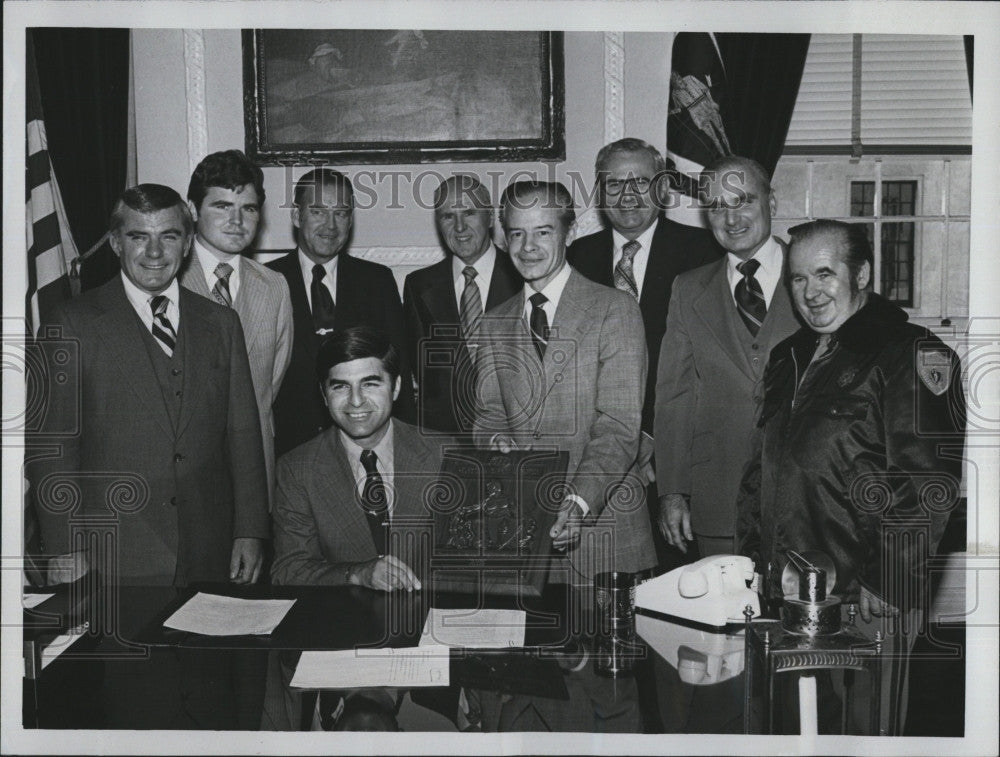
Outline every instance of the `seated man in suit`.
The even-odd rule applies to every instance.
[[[506,253],[497,249],[492,241],[492,203],[488,191],[475,176],[463,174],[450,177],[440,184],[434,195],[435,221],[446,255],[441,262],[409,274],[404,285],[403,305],[408,329],[408,349],[418,388],[418,422],[421,428],[453,434],[471,434],[474,411],[474,374],[471,355],[466,340],[482,313],[505,301],[521,288],[521,279]],[[442,364],[443,354],[452,358]]]
[[[192,252],[179,277],[182,286],[235,310],[243,328],[260,419],[270,498],[274,487],[274,429],[273,404],[291,357],[293,331],[291,302],[287,283],[281,275],[254,261],[248,254],[255,238],[265,199],[262,171],[239,150],[228,150],[207,155],[193,171],[186,196],[195,221],[195,236]]]
[[[268,537],[267,488],[259,421],[242,328],[235,312],[178,286],[176,276],[191,245],[194,225],[188,208],[174,189],[143,183],[124,192],[112,212],[110,243],[121,264],[121,276],[55,308],[50,324],[61,330],[59,345],[77,344],[57,373],[74,377],[78,384],[69,392],[52,385],[46,420],[57,455],[33,463],[29,469],[46,552],[63,554],[78,544],[92,545],[87,562],[114,591],[114,585],[181,586],[200,581],[255,583],[261,569],[263,540]],[[258,728],[261,702],[256,694],[247,698],[233,676],[232,656],[193,650],[157,650],[145,661],[107,659],[103,691],[109,728]],[[92,632],[121,632],[104,617],[94,617]],[[66,507],[66,491],[76,492],[76,507]]]
[[[297,233],[297,249],[267,264],[285,277],[291,296],[294,330],[291,361],[275,401],[276,452],[279,456],[303,443],[330,426],[331,419],[314,377],[317,351],[323,339],[335,329],[343,330],[353,326],[368,326],[384,333],[394,345],[405,345],[405,330],[399,292],[392,273],[387,267],[347,255],[354,219],[354,190],[350,179],[340,172],[327,168],[319,168],[308,172],[296,182],[291,219]],[[411,421],[415,415],[411,373],[407,356],[403,353],[400,364],[400,390],[394,409],[398,417]]]
[[[505,190],[502,201],[502,220],[512,261],[526,282],[524,288],[481,320],[477,365],[480,410],[474,425],[476,445],[505,451],[542,446],[561,448],[569,453],[565,498],[550,532],[556,550],[571,550],[571,565],[555,565],[553,579],[590,581],[595,573],[609,570],[640,572],[655,566],[656,562],[642,481],[635,475],[647,360],[639,306],[631,295],[591,282],[566,264],[566,237],[575,215],[569,191],[559,183],[515,182]],[[587,532],[586,549],[578,549],[582,530]]]
[[[656,512],[657,486],[652,481],[654,394],[661,346],[674,278],[680,274],[718,259],[724,253],[707,230],[683,225],[667,218],[660,212],[663,207],[659,192],[663,189],[666,167],[664,158],[653,146],[639,139],[624,138],[603,147],[596,156],[595,169],[599,203],[606,229],[576,240],[569,248],[567,258],[571,265],[592,281],[626,291],[638,300],[642,314],[649,361],[649,370],[643,406],[640,452],[643,473],[651,482],[648,491],[651,512]],[[677,555],[669,553],[654,526],[654,539],[660,564],[676,563]]]

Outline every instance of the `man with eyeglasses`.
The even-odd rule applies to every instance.
[[[642,435],[639,453],[640,468],[649,484],[649,503],[658,502],[652,462],[653,448],[654,391],[657,381],[657,366],[667,315],[672,283],[677,275],[718,259],[724,253],[708,230],[683,225],[667,219],[662,213],[661,190],[665,189],[666,165],[663,156],[651,145],[639,139],[625,138],[602,147],[597,156],[595,166],[599,205],[607,228],[577,240],[568,249],[567,258],[571,265],[592,281],[626,291],[638,300],[642,314],[649,359],[649,371],[642,413]],[[677,555],[669,552],[653,524],[658,560],[662,568],[677,561]],[[651,518],[657,518],[655,504],[650,505]]]

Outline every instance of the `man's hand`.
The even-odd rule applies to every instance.
[[[387,555],[356,565],[351,574],[351,582],[357,585],[381,591],[405,590],[411,592],[422,588],[420,581],[406,563],[392,555]]]
[[[556,520],[549,533],[552,540],[552,546],[557,550],[562,551],[576,547],[580,539],[584,516],[580,504],[567,498],[563,503]]]
[[[899,613],[898,609],[881,599],[864,587],[861,588],[859,606],[860,614],[864,622],[870,622],[873,615],[879,617],[896,617]]]
[[[638,472],[642,479],[644,484],[647,486],[655,481],[655,473],[653,467],[652,460],[654,449],[653,438],[644,431],[640,436],[640,443],[637,461]]]
[[[515,439],[511,435],[503,433],[498,433],[493,436],[490,445],[490,450],[497,451],[506,454],[512,451],[523,449],[527,450],[531,448],[531,444],[524,447],[519,446]]]
[[[48,561],[45,582],[47,586],[73,583],[87,573],[89,569],[89,561],[86,553],[81,551],[51,557]]]
[[[668,544],[677,548],[683,553],[687,554],[687,547],[684,540],[693,541],[693,536],[690,523],[690,509],[686,497],[681,494],[668,494],[660,497],[658,521],[661,534]]]
[[[261,539],[249,537],[234,538],[231,556],[230,571],[230,581],[239,584],[252,584],[257,582],[263,565],[263,552]]]

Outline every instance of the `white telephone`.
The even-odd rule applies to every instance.
[[[673,617],[719,628],[731,623],[744,623],[744,608],[749,604],[755,617],[760,615],[759,598],[755,590],[747,587],[747,581],[754,581],[754,564],[749,557],[735,555],[717,555],[704,558],[690,565],[680,567],[662,576],[647,581],[636,587],[635,606]]]

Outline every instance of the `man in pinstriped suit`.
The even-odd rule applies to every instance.
[[[291,301],[287,284],[282,276],[244,255],[254,241],[265,197],[262,170],[237,150],[212,153],[202,160],[193,173],[186,196],[196,221],[196,235],[192,252],[180,277],[181,284],[192,291],[235,309],[243,327],[262,432],[270,502],[274,491],[275,459],[273,402],[291,358],[293,331]]]

